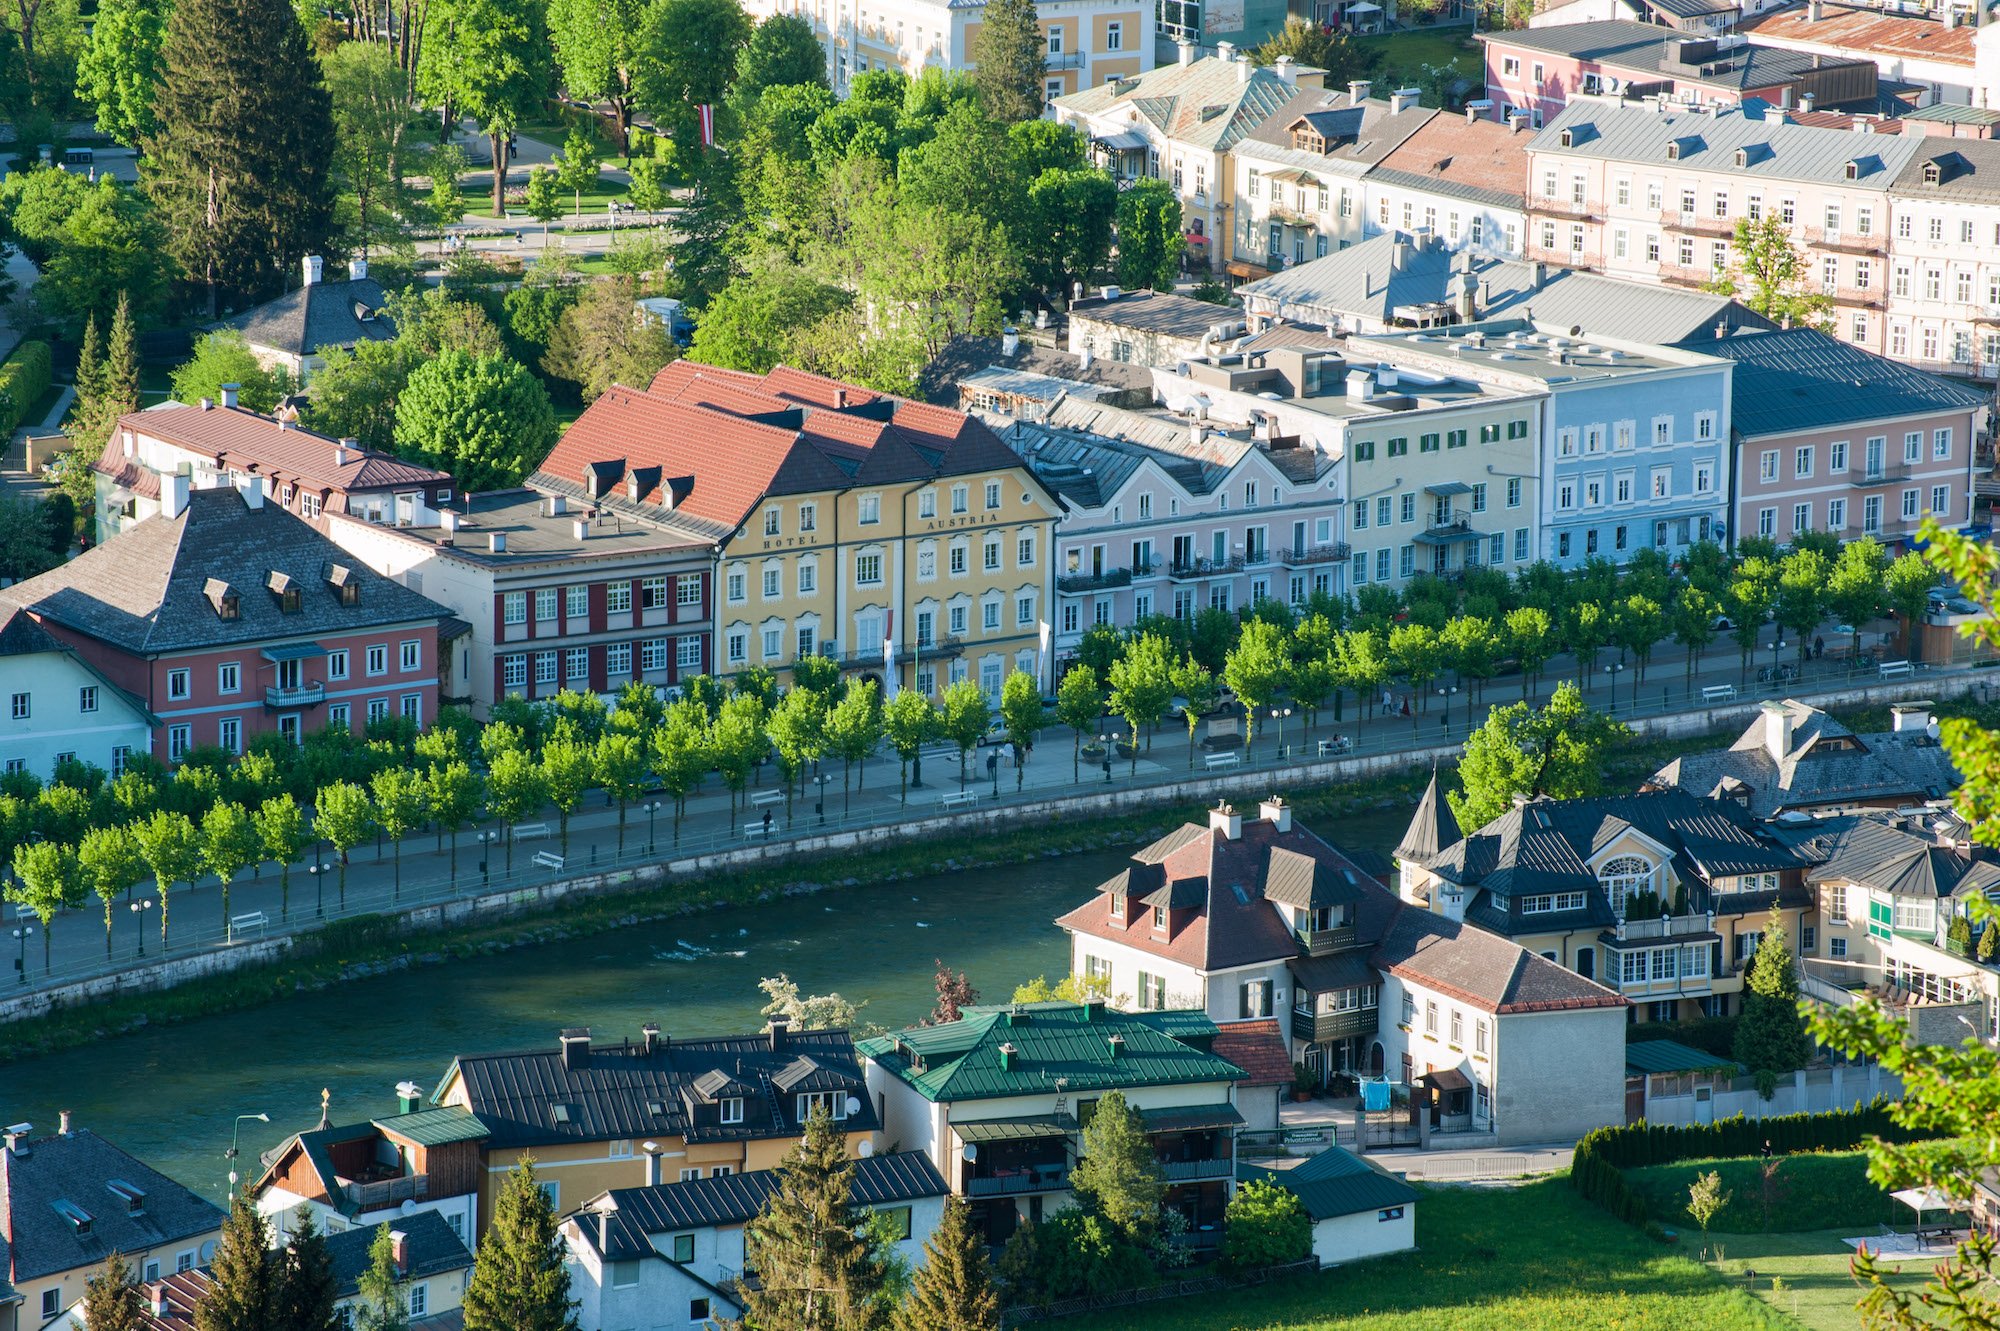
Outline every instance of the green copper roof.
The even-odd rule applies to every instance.
[[[958,1022],[905,1030],[858,1042],[856,1050],[933,1101],[971,1100],[1033,1094],[1053,1090],[1058,1078],[1069,1095],[1143,1086],[1243,1080],[1248,1074],[1236,1065],[1184,1042],[1160,1027],[1167,1026],[1189,1038],[1214,1034],[1215,1026],[1199,1014],[1126,1014],[1098,1005],[1051,1002],[1000,1008],[968,1008]]]
[[[432,1147],[461,1142],[483,1140],[490,1135],[487,1126],[468,1110],[458,1106],[445,1106],[374,1120],[373,1127],[427,1147]]]
[[[1270,1181],[1295,1193],[1313,1221],[1415,1203],[1420,1194],[1405,1181],[1382,1171],[1334,1146],[1296,1167],[1279,1171],[1240,1163],[1237,1170],[1238,1182]]]

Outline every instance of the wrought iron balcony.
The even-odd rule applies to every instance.
[[[1116,567],[1093,572],[1078,571],[1059,574],[1057,580],[1057,589],[1062,592],[1082,592],[1120,588],[1131,585],[1134,574],[1130,568]]]
[[[1169,1184],[1234,1177],[1235,1169],[1234,1158],[1224,1158],[1160,1161],[1162,1180]]]
[[[269,686],[265,689],[265,704],[267,708],[282,709],[316,706],[324,702],[325,686],[322,682],[289,687]]]
[[[1330,544],[1306,547],[1295,547],[1283,556],[1284,562],[1295,566],[1328,563],[1346,562],[1351,556],[1350,546],[1343,541]]]

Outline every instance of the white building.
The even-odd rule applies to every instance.
[[[1888,356],[1950,374],[1992,379],[2000,376],[2000,140],[1925,138],[1890,187],[1891,232],[1889,241]]]
[[[593,1331],[598,1328],[708,1326],[740,1315],[743,1307],[737,1285],[746,1268],[746,1228],[781,1184],[778,1170],[731,1174],[718,1169],[711,1178],[608,1191],[589,1201],[561,1225],[580,1326]],[[854,1162],[850,1201],[855,1208],[881,1216],[897,1236],[891,1250],[914,1271],[925,1263],[925,1244],[941,1222],[949,1187],[928,1156],[917,1150],[885,1155],[866,1155]]]
[[[19,608],[0,600],[0,699],[7,709],[0,713],[0,758],[7,773],[26,772],[47,783],[65,758],[90,764],[114,775],[121,773],[131,752],[149,753],[153,721],[140,701],[114,685],[68,646],[54,638]]]
[[[1297,1195],[1312,1224],[1312,1254],[1324,1267],[1411,1250],[1416,1246],[1415,1225],[1419,1193],[1404,1180],[1333,1146],[1289,1169],[1271,1169],[1254,1166],[1239,1167],[1238,1182],[1266,1181],[1282,1187]]]

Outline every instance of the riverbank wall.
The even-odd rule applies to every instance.
[[[913,816],[907,821],[752,844],[620,870],[573,875],[536,887],[516,888],[416,906],[375,919],[375,934],[408,944],[439,944],[453,932],[551,912],[567,901],[644,896],[663,886],[783,868],[830,870],[836,882],[879,853],[922,843],[943,848],[1058,824],[1071,828],[1226,799],[1247,803],[1275,793],[1290,798],[1328,787],[1361,786],[1456,762],[1463,740],[1425,744],[1414,738],[1407,750],[1306,761],[1280,772],[1200,772],[1179,780],[1097,790],[1081,787],[1052,798],[964,811]],[[0,999],[0,1026],[70,1013],[115,1000],[130,1000],[260,967],[272,968],[305,948],[321,952],[315,932],[148,961],[117,972]],[[1631,730],[1643,742],[1738,734],[1757,714],[1758,703],[1737,701],[1631,721]],[[1913,679],[1809,696],[1817,707],[1837,709],[1931,698],[1938,681]],[[728,901],[719,894],[716,900],[659,902],[659,908],[619,918],[633,923]],[[1957,691],[1952,700],[1991,701],[2000,697],[2000,675]],[[373,973],[380,966],[365,960],[335,963],[336,978]],[[944,854],[932,868],[968,867]]]

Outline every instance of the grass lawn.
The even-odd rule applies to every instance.
[[[1797,1319],[1808,1331],[1864,1331],[1856,1305],[1862,1291],[1849,1272],[1852,1250],[1842,1240],[1870,1231],[1866,1228],[1846,1228],[1784,1234],[1743,1234],[1711,1233],[1706,1241],[1712,1265],[1736,1285],[1749,1286],[1745,1270],[1755,1270],[1757,1297]],[[1908,1261],[1890,1281],[1897,1289],[1916,1290],[1926,1284],[1934,1258]],[[1699,1234],[1683,1234],[1683,1243],[1700,1246]],[[1784,1281],[1784,1289],[1773,1289],[1773,1276]]]
[[[1718,1172],[1731,1201],[1711,1222],[1711,1229],[1736,1233],[1782,1233],[1834,1226],[1848,1227],[1850,1234],[1874,1232],[1879,1225],[1908,1220],[1908,1212],[1866,1178],[1867,1156],[1860,1151],[1788,1156],[1778,1162],[1767,1214],[1759,1158],[1687,1161],[1626,1170],[1626,1180],[1645,1200],[1650,1214],[1667,1228],[1688,1231],[1685,1241],[1694,1241],[1693,1222],[1686,1212],[1689,1185],[1702,1173]]]
[[[1464,26],[1415,30],[1358,39],[1363,48],[1382,52],[1383,62],[1374,78],[1376,96],[1380,96],[1395,88],[1414,84],[1421,69],[1427,65],[1453,64],[1461,77],[1478,85],[1482,77],[1481,47],[1471,39],[1471,30]]]
[[[1783,1331],[1790,1323],[1679,1248],[1663,1246],[1583,1201],[1561,1177],[1514,1188],[1430,1190],[1418,1205],[1418,1252],[1244,1290],[1102,1312],[1044,1325],[1099,1331],[1615,1331]]]

